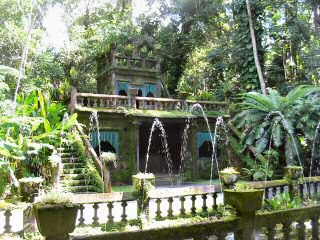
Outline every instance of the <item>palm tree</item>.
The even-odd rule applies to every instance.
[[[320,88],[313,87],[309,86],[301,85],[290,91],[287,95],[283,97],[275,90],[270,90],[268,95],[264,95],[259,93],[253,92],[247,93],[243,95],[243,100],[239,105],[242,111],[236,115],[232,121],[237,122],[237,127],[243,130],[243,138],[247,146],[254,145],[256,149],[256,154],[259,154],[271,147],[279,148],[283,146],[287,165],[300,164],[304,157],[300,141],[301,139],[308,140],[312,140],[317,125],[320,118],[320,103],[316,93]]]

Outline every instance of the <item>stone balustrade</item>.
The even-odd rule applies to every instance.
[[[189,100],[173,99],[165,98],[143,97],[133,97],[114,95],[99,94],[83,93],[77,93],[77,105],[81,107],[100,108],[115,109],[119,107],[132,108],[142,110],[149,110],[172,111],[189,111],[193,105],[198,103],[202,106],[205,111],[215,111],[226,112],[226,103],[224,102],[199,101]]]
[[[218,205],[218,197],[221,203],[221,188],[217,185],[211,186],[202,186],[171,188],[158,189],[150,191],[149,196],[149,219],[173,218],[180,216],[193,215],[206,213],[210,209],[216,209]],[[97,225],[105,223],[122,222],[137,218],[137,200],[133,197],[131,193],[119,192],[120,193],[86,194],[72,195],[72,201],[80,204],[80,208],[78,214],[77,226],[90,225]],[[297,234],[303,239],[305,232],[305,224],[310,224],[313,239],[319,239],[317,234],[319,225],[318,221],[320,214],[320,206],[312,206],[312,207],[292,209],[279,212],[260,213],[256,215],[255,228],[260,229],[267,234],[268,239],[273,239],[276,230],[283,231],[283,236],[289,236],[293,226],[297,226]],[[0,209],[0,233],[17,232],[25,232],[27,224],[29,227],[35,222],[30,221],[30,205],[26,205],[18,214],[19,209]],[[213,231],[199,233],[208,236],[212,233],[217,234],[219,240],[228,233],[238,231],[242,226],[239,222],[239,217],[235,217],[233,221],[218,221],[206,223],[196,223],[202,225],[204,229],[209,228]],[[275,181],[257,182],[250,183],[254,188],[265,189],[265,199],[269,199],[289,188],[290,181],[285,180],[273,180]],[[318,194],[320,185],[320,177],[313,177],[311,178],[305,178],[304,184],[300,181],[298,194],[301,196]],[[114,239],[112,235],[108,235],[108,239]],[[225,227],[217,227],[223,223]],[[20,228],[14,225],[20,223]],[[175,230],[181,228],[173,228],[170,232]],[[190,227],[191,232],[196,230]],[[190,233],[189,237],[195,236]],[[171,238],[174,239],[184,239],[182,238]],[[139,239],[138,234],[135,239]],[[289,239],[291,238],[285,237],[283,239]],[[187,228],[190,226],[182,226]]]

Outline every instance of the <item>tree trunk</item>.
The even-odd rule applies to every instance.
[[[247,11],[248,15],[250,31],[252,43],[253,52],[254,56],[255,63],[259,79],[260,85],[261,90],[262,94],[266,95],[266,88],[259,60],[258,55],[256,40],[255,35],[253,23],[251,11],[250,4],[249,0],[246,0]]]
[[[312,3],[313,18],[315,31],[315,35],[319,40],[320,38],[320,16],[318,10],[319,8],[320,10],[320,4],[319,0],[313,0]]]

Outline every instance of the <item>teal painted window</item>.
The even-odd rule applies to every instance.
[[[142,93],[142,97],[145,97],[146,95],[146,90],[145,86],[138,87],[139,91],[140,89]]]
[[[198,132],[197,135],[197,148],[198,158],[200,158],[199,153],[199,151],[202,146],[205,142],[207,142],[211,143],[212,141],[210,136],[210,132]],[[211,134],[212,138],[214,138],[214,134],[212,132]],[[211,147],[212,149],[212,144]]]
[[[156,97],[156,84],[146,84],[145,87],[145,92],[146,96],[147,96],[149,92],[153,94],[154,97]]]
[[[126,92],[127,96],[129,96],[129,83],[127,82],[117,82],[117,93],[118,93],[122,90]]]
[[[118,155],[118,142],[119,138],[118,133],[117,131],[100,131],[100,142],[107,141],[113,146],[116,151],[116,155]],[[92,131],[94,132],[91,132],[91,143],[93,148],[96,148],[98,145],[98,135],[96,131]]]

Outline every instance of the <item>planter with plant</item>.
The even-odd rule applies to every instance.
[[[76,219],[79,205],[71,202],[71,200],[68,195],[55,191],[53,191],[48,193],[43,196],[35,203],[33,205],[35,216],[38,228],[41,235],[45,237],[46,240],[62,240],[69,239],[69,234],[74,231],[76,223]]]
[[[44,180],[44,179],[40,177],[27,177],[19,179],[20,186],[19,187],[19,191],[22,198],[22,201],[31,202],[33,202],[36,196],[38,196],[41,183],[42,184]]]
[[[284,177],[291,180],[296,180],[301,177],[303,177],[303,168],[300,166],[287,166],[285,167],[284,168]]]
[[[140,55],[142,58],[146,58],[148,55],[148,48],[146,46],[142,46],[144,47],[140,48]]]
[[[134,46],[131,44],[129,44],[125,46],[124,51],[126,56],[130,56],[131,57],[133,53],[134,49]]]
[[[261,209],[263,196],[264,191],[259,189],[254,189],[250,186],[246,184],[238,184],[240,183],[236,184],[234,189],[228,189],[224,190],[224,202],[226,205],[230,205],[234,207],[240,215],[251,214],[256,213],[254,212],[260,209]]]
[[[220,176],[222,181],[227,188],[232,187],[237,181],[239,177],[239,173],[240,174],[236,169],[232,167],[227,167],[229,168],[226,168],[221,171],[220,172]]]
[[[106,167],[107,165],[108,169],[114,169],[117,165],[117,158],[115,153],[109,152],[102,152],[101,155],[101,159],[105,165]]]
[[[138,200],[138,214],[141,214],[142,212],[146,212],[148,204],[150,191],[154,189],[155,183],[155,178],[154,174],[150,173],[139,173],[137,174],[132,176],[133,187],[133,191],[132,195]]]

